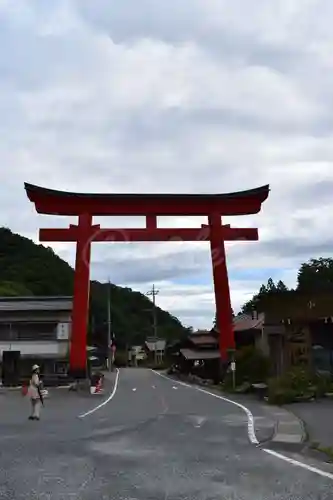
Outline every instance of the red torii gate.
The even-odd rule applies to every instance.
[[[91,243],[95,241],[133,242],[144,241],[210,241],[218,328],[220,332],[219,343],[222,360],[227,360],[228,349],[234,349],[234,339],[232,323],[232,313],[224,242],[238,240],[258,241],[258,230],[254,228],[232,228],[228,225],[222,225],[222,216],[232,216],[260,213],[262,203],[267,199],[269,192],[269,185],[250,190],[224,194],[85,194],[52,190],[26,183],[25,188],[29,200],[35,204],[36,211],[41,214],[78,216],[78,224],[62,229],[40,229],[39,240],[45,242],[76,242],[76,254],[70,359],[70,372],[74,378],[85,378],[87,355],[86,347],[87,327],[89,308],[90,266]],[[105,229],[93,224],[93,215],[98,216],[146,216],[146,227],[141,229]],[[208,216],[208,224],[198,228],[157,228],[157,216]]]

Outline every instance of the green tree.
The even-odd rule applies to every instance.
[[[266,285],[262,284],[257,295],[264,295],[268,293],[268,289]]]
[[[279,293],[286,291],[288,291],[288,289],[284,282],[280,280],[278,281],[277,286],[274,282],[272,278],[269,278],[267,284],[262,284],[260,288],[258,293],[254,295],[251,299],[244,304],[241,309],[241,313],[250,314],[255,310],[260,310],[260,303],[262,298],[268,295]]]
[[[288,288],[283,281],[279,280],[276,286],[276,291],[279,292],[287,292],[288,290]]]
[[[272,278],[269,278],[267,284],[265,288],[267,293],[272,293],[276,292],[277,287],[276,286]]]
[[[10,281],[1,281],[0,284],[0,296],[14,297],[15,296],[31,296],[33,295],[31,291],[24,284]]]
[[[333,258],[320,258],[318,259],[312,259],[307,262],[302,264],[298,272],[297,281],[297,290],[303,292],[333,292]]]

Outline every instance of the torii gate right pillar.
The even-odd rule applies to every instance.
[[[217,326],[219,330],[219,346],[222,364],[228,361],[228,350],[235,348],[233,329],[232,309],[231,304],[229,284],[224,243],[222,236],[222,222],[220,214],[212,214],[208,216],[208,220],[210,231],[210,240],[214,287],[215,294]]]

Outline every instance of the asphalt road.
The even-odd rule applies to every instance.
[[[243,410],[222,400],[163,378],[147,370],[126,369],[121,371],[115,395],[107,404],[82,418],[78,417],[101,403],[104,399],[83,397],[60,390],[53,390],[46,405],[40,422],[27,421],[29,409],[28,402],[17,393],[0,395],[0,499],[51,500],[222,500],[323,500],[333,498],[333,477],[324,477],[309,469],[287,462],[250,443],[248,435],[248,418]]]

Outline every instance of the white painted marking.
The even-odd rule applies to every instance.
[[[180,381],[176,381],[156,371],[152,370],[152,372],[168,380],[189,388],[194,389],[212,396],[230,403],[235,405],[244,410],[248,418],[248,435],[250,440],[252,444],[258,445],[259,443],[256,437],[254,427],[254,419],[252,414],[250,410],[241,404],[219,395],[210,392],[203,389]],[[287,462],[291,464],[302,468],[326,478],[333,480],[333,474],[288,457],[275,451],[264,448],[262,448],[262,451]]]
[[[171,387],[176,390],[179,389],[175,386]]]
[[[248,426],[247,424],[248,432],[248,436],[251,443],[254,444],[259,445],[259,442],[257,438],[255,433],[254,418],[252,413],[248,408],[241,404],[229,399],[222,396],[218,395],[197,387],[196,389],[199,391],[207,394],[235,405],[241,409],[246,413],[248,421]]]
[[[288,457],[272,450],[267,449],[263,449],[263,451],[275,457],[285,461],[293,465],[300,467],[317,474],[327,478],[333,480],[333,474],[322,470],[304,463]]]
[[[93,413],[110,402],[116,393],[118,384],[119,376],[119,370],[117,367],[117,372],[114,386],[113,390],[109,397],[100,404],[89,411],[85,413],[78,416],[79,418],[83,418]]]
[[[209,395],[218,399],[220,399],[232,404],[242,409],[246,413],[248,422],[248,436],[251,443],[254,444],[259,445],[259,442],[255,434],[254,418],[250,410],[241,404],[219,395],[210,392],[204,389],[200,388],[196,386],[192,386],[179,381],[176,381],[179,384],[191,388]],[[156,374],[170,381],[175,382],[175,381],[166,376],[153,370],[152,371]]]
[[[200,428],[202,425],[207,419],[205,417],[193,416],[191,418],[192,422],[193,421],[195,429],[196,428]]]
[[[135,388],[133,388],[132,391],[134,392],[138,389]]]

